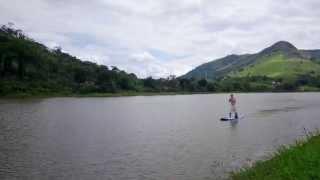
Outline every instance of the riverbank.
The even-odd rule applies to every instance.
[[[80,94],[66,93],[62,93],[38,94],[27,94],[23,93],[17,94],[12,94],[1,96],[0,97],[1,98],[6,98],[10,99],[17,98],[42,98],[61,97],[117,97],[136,96],[149,96],[168,95],[182,95],[201,94],[210,94],[215,92],[143,92],[129,91],[127,92],[107,93],[94,93]]]
[[[239,91],[227,92],[179,92],[147,92],[127,91],[122,91],[124,92],[108,93],[88,93],[84,94],[68,93],[36,93],[38,94],[22,93],[14,94],[0,95],[0,98],[8,99],[33,98],[44,98],[65,97],[116,97],[137,96],[153,96],[172,95],[182,95],[203,94],[216,94],[237,93],[246,93],[244,94],[253,93],[317,93],[320,91],[273,91],[267,92],[269,91],[263,92],[243,92]]]
[[[272,180],[277,179],[295,179],[299,180],[308,179],[320,179],[320,135],[318,132],[317,135],[309,136],[306,141],[302,141],[298,142],[294,145],[289,147],[284,147],[279,150],[272,158],[266,161],[261,161],[256,163],[253,167],[246,169],[239,171],[241,172],[232,173],[231,179],[236,180],[246,180],[250,179],[254,180],[261,179],[268,179]]]

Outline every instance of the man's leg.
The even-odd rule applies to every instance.
[[[238,119],[238,114],[239,113],[235,112],[235,119]]]

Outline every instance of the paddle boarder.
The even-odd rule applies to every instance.
[[[228,100],[231,106],[229,116],[230,120],[233,112],[234,114],[234,118],[237,119],[238,119],[238,114],[236,110],[236,99],[233,94],[230,94],[230,96],[229,100]]]

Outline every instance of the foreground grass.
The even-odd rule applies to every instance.
[[[231,175],[231,179],[238,180],[245,180],[250,179],[259,180],[266,179],[275,180],[279,179],[298,180],[311,180],[320,179],[320,137],[319,132],[317,135],[308,137],[308,140],[304,142],[297,142],[294,146],[286,147],[281,148],[271,159],[263,162],[258,162],[251,168],[242,170]]]

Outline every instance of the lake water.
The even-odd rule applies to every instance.
[[[238,101],[238,110],[245,117],[237,122],[223,122],[218,119],[226,115],[229,109],[227,102],[228,94],[157,96],[120,97],[112,98],[58,98],[15,100],[0,100],[0,179],[54,179],[79,180],[83,179],[132,180],[170,180],[219,179],[227,177],[229,171],[250,165],[253,161],[266,158],[282,144],[292,144],[298,138],[302,138],[305,134],[305,130],[312,131],[320,127],[320,93],[262,93],[260,94],[236,94]]]

